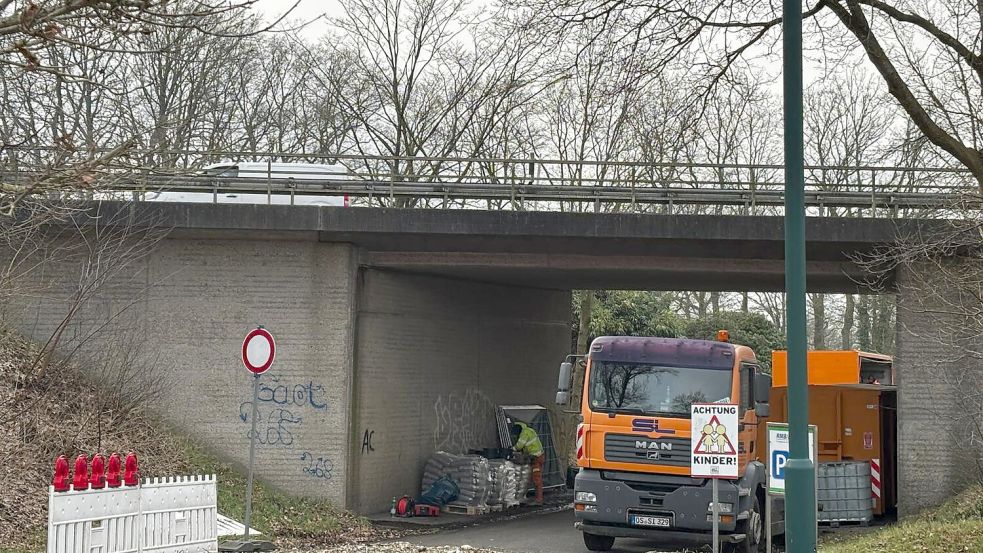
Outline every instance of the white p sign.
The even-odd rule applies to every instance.
[[[790,458],[789,435],[788,425],[784,423],[769,423],[767,424],[768,440],[768,491],[773,494],[784,495],[785,485],[785,469]],[[815,448],[816,426],[809,425],[809,457],[815,463]]]

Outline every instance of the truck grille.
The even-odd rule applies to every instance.
[[[691,441],[687,438],[672,437],[658,438],[651,438],[644,436],[607,433],[605,437],[605,443],[604,456],[606,461],[669,466],[689,466],[691,458],[689,449]]]

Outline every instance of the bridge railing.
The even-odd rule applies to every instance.
[[[772,164],[749,164],[501,158],[411,157],[336,154],[332,155],[242,152],[130,152],[95,170],[83,170],[67,178],[78,178],[80,188],[101,196],[118,195],[139,200],[160,199],[161,192],[210,194],[217,203],[227,194],[256,194],[293,200],[299,196],[348,196],[355,205],[437,208],[593,211],[779,213],[784,201],[783,166]],[[815,215],[852,213],[874,216],[910,215],[914,211],[946,209],[959,199],[979,197],[979,185],[966,170],[939,167],[843,166],[806,166],[806,204]],[[36,183],[50,175],[51,165],[70,166],[77,155],[66,162],[37,149],[25,152],[8,151],[0,159],[0,177],[9,182]],[[268,164],[294,162],[329,164],[336,167],[319,175],[298,172],[296,178],[281,167],[263,177],[220,177],[203,173],[201,167],[227,160]]]

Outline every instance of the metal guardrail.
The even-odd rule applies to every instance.
[[[291,204],[297,196],[349,196],[355,205],[396,205],[407,207],[552,210],[643,211],[657,208],[671,213],[676,206],[726,206],[748,213],[784,205],[783,166],[760,164],[670,163],[440,157],[394,157],[363,155],[320,155],[244,152],[206,153],[185,151],[163,152],[132,152],[108,169],[102,169],[87,180],[89,190],[105,194],[126,193],[136,199],[154,199],[159,192],[208,193],[218,203],[225,194],[289,195]],[[838,166],[806,166],[806,204],[813,208],[842,208],[882,215],[907,211],[944,209],[963,195],[979,196],[979,185],[966,170],[940,167]],[[298,172],[295,179],[287,170],[270,171],[265,177],[220,177],[202,174],[200,168],[225,158],[268,164],[298,162],[334,164],[338,169],[318,176]],[[26,184],[44,177],[45,172],[37,170],[41,157],[33,164],[22,155],[16,160],[9,155],[0,161],[0,179]]]

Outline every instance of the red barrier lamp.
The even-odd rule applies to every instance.
[[[117,452],[110,455],[106,477],[107,485],[111,488],[121,487],[122,483],[122,464],[120,455]]]
[[[90,489],[102,489],[106,486],[105,465],[105,460],[102,454],[95,454],[92,460],[90,483]]]
[[[138,485],[139,481],[138,459],[135,453],[131,452],[126,455],[125,462],[124,484],[127,486],[134,486]]]
[[[88,456],[84,454],[82,454],[77,457],[75,461],[74,476],[72,486],[73,490],[77,491],[88,489],[89,485]]]
[[[66,455],[61,455],[56,459],[53,479],[52,484],[55,492],[63,492],[68,491],[70,487],[69,476],[69,467]]]

